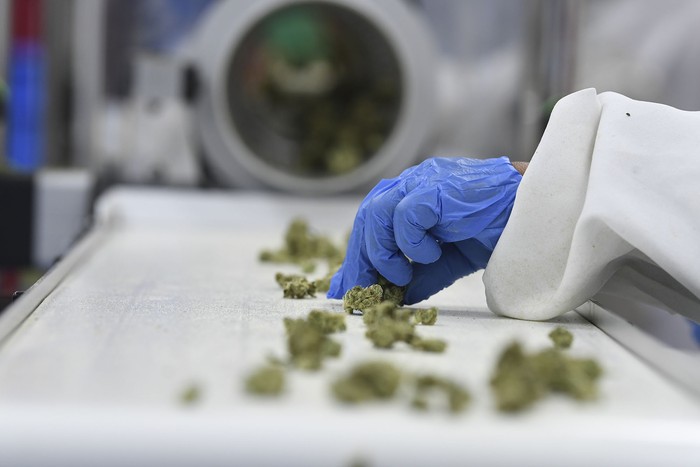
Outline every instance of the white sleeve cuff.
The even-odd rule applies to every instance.
[[[596,94],[595,89],[586,89],[563,98],[553,110],[549,123],[519,188],[512,214],[484,274],[488,306],[496,313],[518,318],[540,320],[552,318],[579,306],[598,292],[617,271],[638,262],[660,268],[696,297],[700,297],[700,144],[700,112],[685,112],[664,105],[635,101],[615,93]]]

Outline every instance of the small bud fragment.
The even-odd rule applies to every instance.
[[[264,396],[277,396],[281,394],[284,388],[285,380],[284,372],[281,367],[274,365],[267,365],[258,369],[251,374],[246,381],[246,389],[249,393]]]
[[[410,343],[413,348],[419,350],[427,352],[440,353],[444,352],[448,344],[444,340],[438,339],[427,339],[416,337]]]
[[[307,321],[314,326],[319,329],[322,333],[327,334],[338,332],[346,330],[345,318],[345,314],[334,313],[323,310],[313,310],[308,314]]]
[[[354,367],[348,375],[337,380],[332,386],[333,393],[338,400],[348,403],[356,403],[377,400],[389,399],[393,397],[399,385],[401,377],[400,371],[389,363],[378,361],[361,363]]]
[[[438,315],[438,310],[435,306],[427,309],[416,309],[414,313],[414,321],[423,325],[433,325],[436,323]]]
[[[573,341],[573,335],[566,329],[562,327],[558,327],[549,333],[550,338],[554,344],[555,347],[561,349],[565,349],[570,347]]]
[[[337,357],[341,353],[341,348],[340,344],[332,340],[315,324],[303,319],[284,318],[284,322],[287,334],[287,345],[292,364],[298,368],[308,370],[317,370],[321,368],[323,359],[327,357]]]
[[[192,405],[198,402],[201,398],[201,392],[200,387],[194,384],[191,384],[181,393],[180,398],[180,402],[184,405]]]
[[[306,278],[304,276],[297,274],[285,274],[278,271],[275,275],[275,280],[280,287],[284,288],[285,284],[289,282],[296,281]]]
[[[294,279],[285,283],[283,287],[283,294],[284,298],[302,299],[308,296],[310,297],[314,297],[316,292],[315,286],[305,278]]]
[[[315,260],[324,259],[333,264],[342,263],[343,253],[341,248],[336,247],[330,239],[325,236],[314,234],[311,230],[306,220],[299,218],[292,220],[285,234],[283,247],[277,250],[264,250],[260,252],[259,258],[262,262],[285,263],[291,263],[299,265],[306,274],[314,271],[316,267]]]
[[[393,302],[397,306],[402,306],[404,303],[404,299],[405,287],[401,287],[394,284],[388,281],[387,279],[380,275],[378,278],[378,284],[382,287],[383,291],[382,300],[385,301],[389,301]]]
[[[337,270],[337,268],[331,268],[331,270],[324,276],[311,282],[316,288],[317,291],[322,292],[327,292],[330,288],[330,283],[333,276]]]
[[[412,403],[413,407],[420,410],[427,410],[429,406],[427,397],[430,392],[439,391],[445,395],[449,411],[453,413],[458,413],[463,411],[469,405],[471,398],[469,392],[457,383],[448,379],[430,375],[425,375],[417,378],[415,385],[415,394]]]

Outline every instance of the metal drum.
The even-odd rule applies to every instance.
[[[201,94],[198,99],[195,120],[206,163],[214,179],[223,186],[247,188],[266,188],[310,195],[336,193],[365,189],[382,177],[393,176],[415,161],[418,152],[432,132],[436,109],[436,61],[434,44],[428,29],[409,4],[400,1],[342,0],[303,2],[284,0],[239,0],[218,3],[205,17],[190,49],[190,53],[201,78]]]

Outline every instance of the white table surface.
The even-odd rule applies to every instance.
[[[328,359],[322,372],[288,371],[286,394],[276,400],[260,400],[243,392],[243,378],[269,355],[285,356],[283,316],[301,317],[314,307],[342,312],[342,302],[323,298],[286,300],[274,280],[276,270],[296,271],[295,267],[262,264],[257,260],[260,249],[280,246],[284,230],[292,217],[303,214],[318,231],[341,238],[352,223],[358,199],[299,199],[280,195],[204,193],[124,189],[111,192],[98,205],[98,221],[87,253],[66,258],[76,265],[0,346],[0,465],[241,465],[348,465],[357,460],[377,465],[700,465],[700,404],[697,398],[676,386],[574,311],[550,322],[529,322],[497,317],[486,309],[480,273],[464,279],[420,305],[437,305],[441,312],[436,326],[418,328],[421,335],[448,340],[445,354],[420,353],[401,346],[389,351],[371,348],[360,316],[347,316],[348,331],[334,336],[344,347],[340,359]],[[596,357],[605,369],[599,401],[581,404],[560,396],[547,398],[525,413],[512,417],[495,411],[488,382],[498,352],[513,339],[521,340],[530,351],[549,346],[548,331],[563,324],[576,336],[571,355]],[[407,371],[436,373],[462,382],[473,393],[472,407],[457,417],[438,412],[422,413],[409,409],[407,398],[389,403],[349,407],[332,400],[329,383],[359,361],[377,358],[389,360]],[[196,406],[182,407],[178,395],[192,382],[202,387],[202,399]],[[0,326],[32,300],[32,290],[0,318]]]

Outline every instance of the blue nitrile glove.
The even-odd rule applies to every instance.
[[[357,285],[365,287],[376,282],[378,273],[396,285],[406,286],[405,303],[412,304],[427,298],[460,278],[485,267],[510,215],[518,186],[522,177],[506,157],[483,160],[460,158],[432,158],[406,170],[396,178],[382,180],[365,198],[358,209],[344,262],[340,269],[332,278],[328,298],[341,298],[347,290]]]
[[[689,323],[691,327],[691,331],[697,345],[700,347],[700,324],[690,320],[688,320]]]

